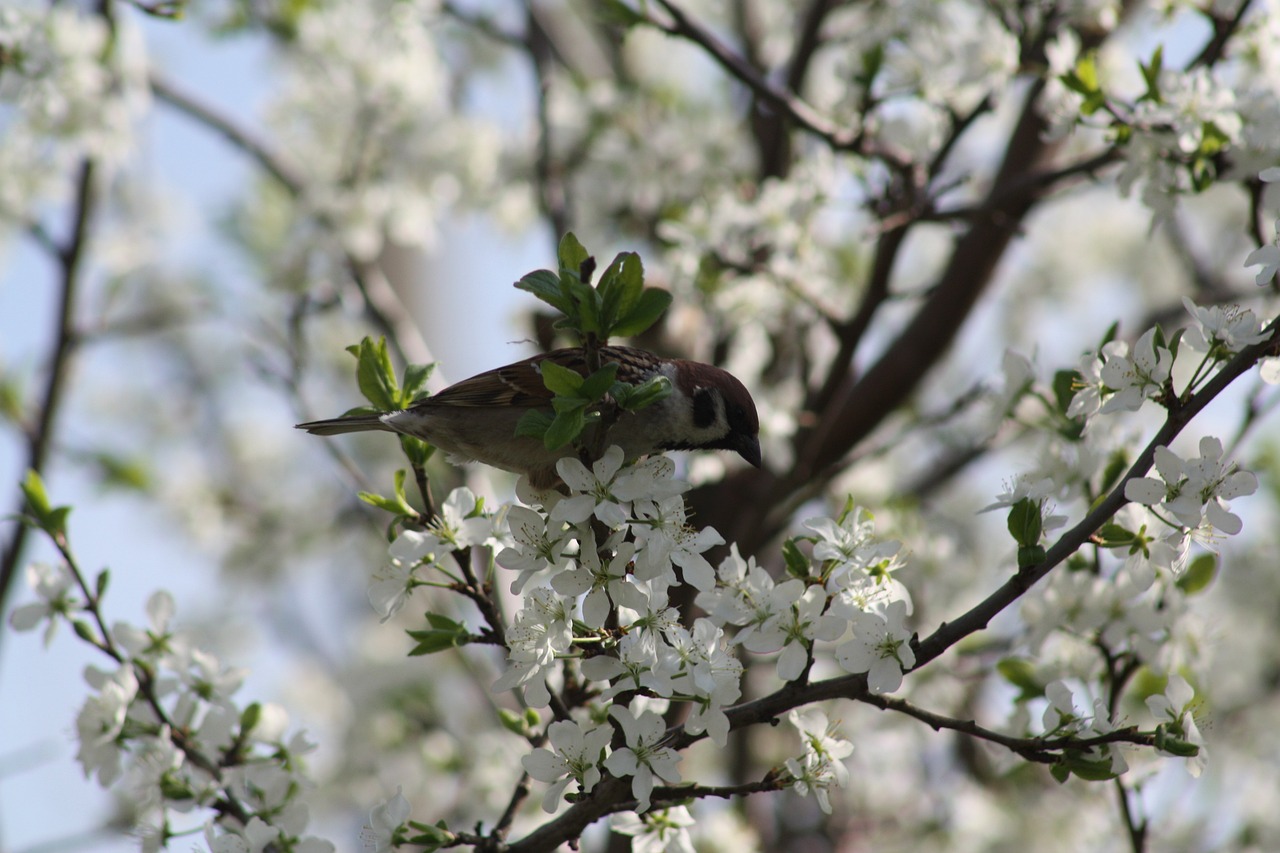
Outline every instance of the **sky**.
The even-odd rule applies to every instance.
[[[105,665],[105,658],[74,638],[64,627],[44,649],[41,632],[16,634],[5,625],[0,641],[0,847],[6,853],[85,849],[108,853],[136,850],[136,841],[92,834],[110,814],[110,796],[85,777],[74,759],[74,719],[88,691],[80,675],[88,665]],[[179,618],[217,593],[218,567],[206,556],[196,553],[144,499],[105,493],[68,464],[54,464],[45,475],[54,503],[74,505],[70,523],[75,545],[88,572],[113,566],[108,605],[111,618],[145,625],[145,601],[162,585],[175,596]],[[447,223],[444,244],[467,263],[426,260],[441,281],[467,281],[468,287],[448,289],[423,329],[445,376],[452,381],[497,365],[491,361],[517,349],[512,281],[530,269],[549,264],[543,240],[502,238],[475,218]],[[226,143],[158,104],[146,126],[144,167],[160,185],[183,196],[182,237],[170,250],[182,266],[224,271],[228,262],[213,241],[214,222],[199,213],[221,210],[251,174],[248,163]],[[249,127],[256,127],[271,70],[262,44],[246,38],[205,41],[195,26],[144,20],[150,52],[171,79]],[[17,237],[0,246],[0,365],[21,374],[35,387],[56,320],[57,272],[31,241]],[[8,512],[16,499],[25,450],[11,430],[0,431],[0,512]],[[226,661],[260,668],[249,680],[239,696],[272,699],[271,660]],[[496,320],[460,330],[452,318],[478,315],[479,305]],[[26,560],[52,559],[52,549],[33,535]],[[11,601],[16,605],[33,600],[24,579]],[[500,239],[505,251],[466,251],[467,245],[490,246]],[[9,536],[8,524],[0,523],[0,536]]]

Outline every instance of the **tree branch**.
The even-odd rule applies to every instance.
[[[1098,529],[1128,502],[1123,492],[1128,481],[1145,475],[1152,465],[1156,447],[1169,445],[1195,415],[1237,378],[1280,345],[1280,319],[1268,325],[1268,339],[1243,350],[1229,362],[1197,393],[1170,411],[1164,423],[1109,494],[1100,502],[1074,527],[1059,538],[1047,552],[1042,563],[1021,569],[991,595],[952,622],[944,623],[916,647],[916,670],[930,662],[963,638],[986,627],[991,620],[1088,541]]]
[[[432,361],[430,349],[404,303],[377,264],[357,258],[342,247],[348,271],[363,298],[366,314],[377,329],[384,334],[402,362],[411,363],[426,363]],[[157,74],[152,74],[149,79],[152,90],[159,99],[208,129],[215,131],[234,147],[250,157],[260,168],[272,177],[296,200],[305,198],[308,188],[305,179],[276,153],[229,117],[181,90]],[[337,233],[334,223],[323,215],[317,215],[317,219],[327,230]]]
[[[95,161],[85,158],[79,166],[70,234],[66,243],[55,254],[61,269],[60,291],[53,346],[42,396],[35,422],[27,431],[27,450],[23,469],[42,473],[47,462],[72,360],[80,342],[75,326],[75,316],[89,234],[97,211]],[[4,613],[24,550],[29,528],[20,522],[15,527],[0,559],[0,613]],[[21,499],[13,514],[20,514],[24,505]]]
[[[800,127],[824,140],[835,150],[853,151],[882,160],[895,167],[906,167],[912,160],[907,153],[882,143],[871,144],[862,132],[840,128],[792,92],[776,88],[744,59],[721,41],[712,33],[669,0],[657,0],[672,18],[670,23],[652,16],[647,17],[647,22],[668,34],[686,39],[700,46],[732,76],[744,84],[758,97],[783,113]]]

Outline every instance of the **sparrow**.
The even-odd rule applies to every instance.
[[[573,446],[549,451],[540,439],[515,435],[517,423],[529,409],[551,410],[552,393],[544,385],[540,365],[549,360],[586,376],[589,372],[582,348],[564,348],[542,354],[473,376],[399,411],[370,415],[357,415],[297,424],[296,428],[322,436],[373,430],[396,432],[423,440],[446,452],[453,461],[475,461],[526,476],[535,489],[547,490],[560,482],[555,463],[561,458],[577,456]],[[621,412],[607,435],[607,443],[621,447],[627,460],[667,450],[725,449],[735,451],[750,464],[760,468],[759,420],[754,401],[741,381],[716,366],[682,359],[668,359],[640,349],[606,345],[599,350],[601,364],[618,363],[617,381],[640,384],[660,374],[671,380],[672,394],[637,412]]]

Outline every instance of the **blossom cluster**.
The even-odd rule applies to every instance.
[[[310,786],[303,760],[315,747],[300,731],[288,736],[288,714],[278,705],[253,703],[241,707],[233,697],[244,681],[245,671],[228,667],[173,627],[174,601],[166,591],[155,592],[147,602],[148,626],[142,627],[118,621],[99,637],[84,617],[96,611],[100,597],[77,597],[74,570],[64,564],[32,564],[27,576],[39,600],[15,609],[9,621],[16,630],[32,630],[44,623],[47,640],[60,620],[70,621],[80,635],[114,659],[113,668],[88,667],[84,676],[92,692],[76,717],[77,758],[85,773],[106,788],[120,783],[135,805],[138,837],[143,851],[159,851],[176,835],[201,830],[212,853],[237,853],[271,847],[303,853],[333,853],[331,843],[305,834],[309,810],[298,794]],[[174,826],[177,815],[185,815],[188,826]]]
[[[557,464],[568,493],[518,491],[526,505],[506,508],[504,519],[483,513],[469,490],[454,490],[431,532],[405,531],[391,546],[392,563],[373,578],[369,597],[384,618],[397,611],[414,588],[424,585],[435,572],[457,576],[455,550],[488,542],[499,547],[495,562],[514,575],[510,588],[524,603],[505,632],[508,667],[493,686],[498,691],[520,689],[529,706],[546,707],[566,684],[585,682],[622,733],[625,745],[609,748],[613,728],[597,716],[556,722],[547,731],[552,746],[535,750],[524,762],[532,777],[552,784],[542,805],[553,812],[570,783],[588,793],[606,772],[631,778],[639,812],[648,811],[654,784],[679,782],[678,756],[660,712],[675,701],[689,705],[683,731],[726,745],[731,723],[725,711],[740,698],[743,668],[732,646],[759,654],[776,654],[776,674],[783,682],[805,678],[819,647],[834,654],[835,661],[849,672],[866,674],[871,691],[895,691],[914,662],[909,626],[910,595],[892,575],[902,564],[900,543],[877,540],[869,513],[851,506],[839,519],[821,518],[805,522],[811,555],[781,582],[733,548],[715,569],[704,554],[724,541],[714,529],[691,526],[682,494],[690,486],[674,477],[674,464],[664,456],[624,465],[622,449],[613,446],[589,468],[572,457]],[[820,792],[828,779],[844,778],[828,766],[844,754],[811,750],[790,771],[796,784]],[[705,615],[684,625],[672,601],[673,588],[691,586]]]
[[[37,218],[41,205],[68,194],[74,165],[81,157],[95,157],[108,166],[118,165],[134,143],[135,126],[149,100],[140,34],[124,18],[109,25],[104,19],[61,4],[46,8],[18,5],[0,9],[0,108],[6,116],[0,128],[0,172],[7,177],[0,185],[0,223],[28,225]]]
[[[1097,548],[1090,559],[1079,553],[1064,571],[1057,571],[1021,602],[1024,648],[1035,660],[1054,659],[1058,664],[1039,671],[1053,680],[1046,684],[1011,676],[1022,689],[1010,728],[1029,732],[1026,703],[1033,698],[1045,700],[1043,736],[1103,737],[1116,728],[1104,703],[1092,699],[1092,713],[1078,710],[1062,679],[1069,674],[1097,696],[1108,690],[1108,661],[1123,660],[1170,680],[1170,697],[1148,706],[1175,745],[1162,751],[1188,759],[1188,769],[1197,774],[1206,759],[1178,673],[1199,666],[1194,620],[1188,619],[1188,598],[1206,586],[1216,568],[1216,556],[1209,552],[1193,559],[1193,545],[1212,547],[1243,529],[1242,519],[1231,511],[1230,501],[1256,492],[1258,478],[1231,461],[1220,438],[1201,437],[1194,455],[1182,455],[1164,444],[1151,447],[1154,471],[1125,473],[1136,451],[1120,432],[1116,415],[1137,411],[1150,402],[1174,410],[1209,382],[1217,369],[1244,350],[1267,340],[1269,334],[1252,310],[1239,307],[1200,307],[1186,300],[1190,324],[1170,340],[1157,327],[1144,332],[1132,346],[1112,340],[1082,359],[1067,397],[1058,396],[1058,409],[1036,467],[1024,473],[991,508],[1010,508],[1010,531],[1033,530],[1035,542],[1018,541],[1020,546],[1037,544],[1044,531],[1062,524],[1065,516],[1049,514],[1054,500],[1079,501],[1092,509],[1108,490],[1117,489],[1127,503],[1090,536]],[[1072,754],[1066,765],[1090,779],[1123,773],[1128,765],[1115,744],[1098,743],[1087,751]],[[1030,390],[1049,401],[1053,392]]]
[[[283,56],[281,75],[284,85],[268,107],[268,118],[292,156],[290,165],[304,177],[302,212],[323,222],[337,236],[346,254],[363,261],[377,257],[385,244],[427,248],[437,242],[443,212],[456,203],[484,196],[494,188],[500,152],[500,137],[487,122],[460,114],[450,101],[451,74],[430,27],[423,24],[439,17],[438,1],[386,2],[325,4],[300,17],[300,25]]]

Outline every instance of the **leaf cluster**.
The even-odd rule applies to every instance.
[[[620,252],[603,272],[597,285],[590,284],[597,263],[570,231],[561,240],[558,251],[559,271],[538,270],[525,275],[515,284],[516,288],[530,293],[556,310],[562,317],[556,321],[556,328],[574,332],[587,346],[593,338],[602,344],[612,337],[630,337],[645,331],[657,321],[672,301],[671,293],[661,289],[644,286],[643,266],[638,253]]]
[[[638,386],[617,381],[617,363],[601,363],[603,347],[611,337],[630,337],[641,333],[655,324],[673,300],[666,290],[644,286],[643,263],[635,252],[620,252],[604,270],[597,284],[590,283],[597,264],[571,231],[562,238],[558,251],[559,271],[538,270],[525,275],[514,286],[532,294],[561,314],[554,327],[571,332],[581,342],[590,374],[585,376],[546,359],[538,365],[546,388],[553,393],[552,412],[529,411],[519,422],[516,434],[540,439],[548,450],[557,450],[578,441],[588,426],[605,420],[605,411],[637,411],[658,402],[672,392],[667,377],[655,377]]]

